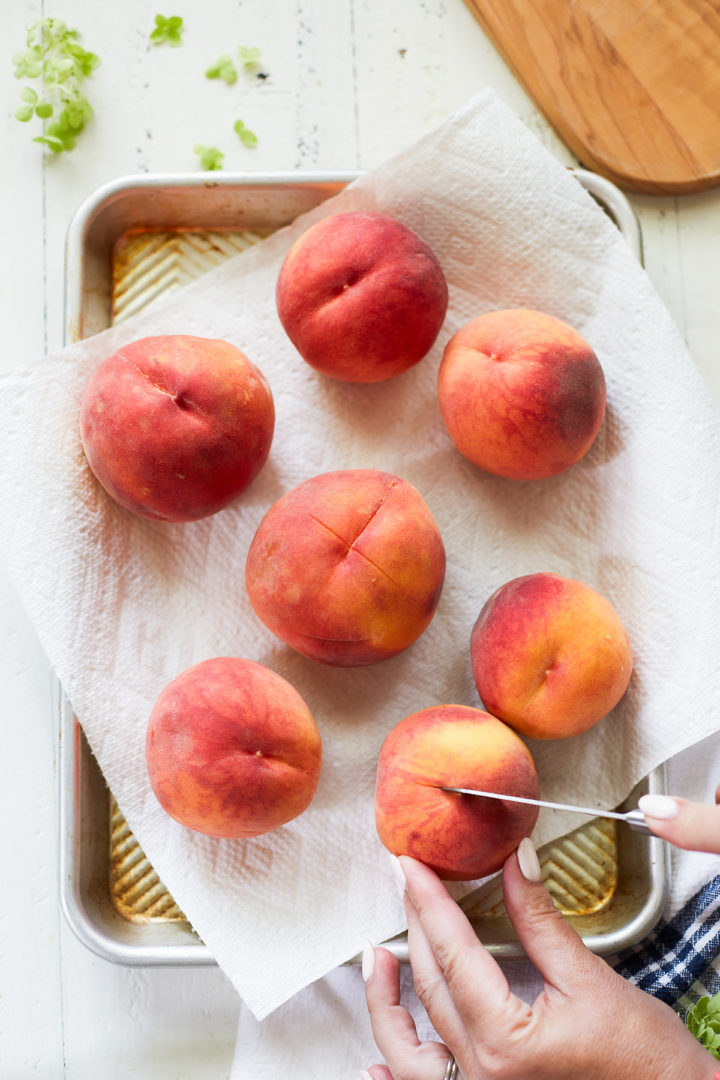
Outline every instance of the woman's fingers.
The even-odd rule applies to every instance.
[[[392,1080],[442,1080],[449,1055],[447,1046],[434,1042],[420,1042],[412,1016],[400,1001],[399,962],[388,949],[378,947],[372,950],[372,962],[363,966],[366,977],[366,998],[374,1039],[387,1064]],[[385,1080],[381,1066],[371,1066],[371,1075],[377,1080]]]
[[[503,889],[505,904],[511,921],[527,955],[547,983],[566,993],[570,993],[574,985],[588,977],[589,970],[597,963],[597,959],[586,947],[576,932],[555,906],[551,896],[540,881],[540,868],[530,839],[522,841],[518,851],[509,856],[503,868]]]
[[[408,948],[415,989],[435,1029],[446,1044],[456,1050],[466,1042],[465,1028],[454,1002],[447,982],[433,950],[426,936],[418,915],[407,893],[405,903],[408,925]]]
[[[650,794],[640,798],[638,805],[653,832],[678,847],[689,850],[720,853],[720,806],[693,802],[678,797]]]
[[[444,979],[458,1015],[464,1024],[492,1023],[492,1017],[503,1011],[511,995],[507,981],[500,968],[478,939],[467,918],[449,894],[435,873],[421,863],[406,856],[401,856],[399,861],[407,883],[407,892],[430,950]]]

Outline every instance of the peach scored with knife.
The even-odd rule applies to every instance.
[[[537,807],[443,791],[444,786],[470,788],[529,798],[539,798],[538,778],[532,756],[522,740],[503,722],[484,711],[460,704],[429,707],[406,717],[393,728],[382,745],[378,762],[375,799],[375,818],[379,839],[392,854],[407,854],[429,865],[445,880],[472,880],[496,872],[523,838],[531,833],[538,815]]]
[[[306,363],[324,374],[343,381],[367,383],[389,379],[418,363],[429,352],[443,323],[448,303],[448,288],[441,266],[428,244],[398,219],[375,213],[352,211],[333,214],[314,224],[297,239],[284,260],[276,285],[277,313],[288,336]]]
[[[605,417],[606,385],[602,367],[593,349],[573,327],[549,315],[526,308],[487,312],[459,329],[446,345],[438,375],[438,400],[443,421],[458,450],[472,463],[493,474],[519,480],[535,480],[558,474],[578,462],[593,444]]]
[[[429,625],[438,604],[445,575],[445,548],[432,512],[414,486],[395,475],[372,469],[334,471],[313,477],[286,493],[266,512],[251,543],[246,562],[246,587],[253,609],[266,626],[283,641],[308,658],[338,666],[364,666],[388,659],[411,645]]]
[[[271,390],[264,376],[239,348],[225,341],[184,335],[146,337],[123,346],[99,364],[90,379],[82,400],[80,419],[81,438],[89,466],[105,490],[126,509],[150,519],[184,523],[211,515],[228,505],[247,488],[265,463],[272,443],[275,416]]]
[[[307,809],[315,793],[321,770],[321,739],[312,715],[299,693],[282,677],[262,665],[242,658],[222,657],[205,660],[185,670],[162,690],[151,713],[146,734],[146,760],[151,786],[163,809],[183,826],[211,836],[227,838],[253,837],[288,823]]]
[[[478,692],[485,708],[524,735],[539,739],[554,739],[581,734],[603,718],[618,703],[628,687],[633,665],[631,643],[618,613],[609,601],[587,584],[552,573],[536,573],[512,579],[497,590],[484,604],[472,630],[470,645],[472,668]]]

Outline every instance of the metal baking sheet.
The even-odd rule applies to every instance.
[[[100,189],[81,206],[71,222],[66,247],[66,342],[77,341],[139,312],[157,297],[179,287],[340,191],[356,174],[227,175],[210,178],[203,174],[149,175],[120,179]],[[61,903],[67,920],[80,940],[103,958],[126,964],[210,964],[215,963],[150,865],[106,785],[61,687],[56,688],[60,738]],[[543,877],[559,908],[570,918],[592,951],[607,954],[636,943],[657,923],[667,895],[667,859],[663,843],[595,819],[539,851]],[[500,886],[493,880],[465,899],[463,905],[490,951],[505,958],[523,955],[503,907]],[[583,170],[575,170],[576,177],[609,215],[641,262],[642,246],[639,224],[625,196],[612,183]],[[657,769],[633,792],[626,805],[633,806],[642,792],[664,792],[664,773]],[[402,960],[407,958],[407,942],[403,935],[388,945]]]

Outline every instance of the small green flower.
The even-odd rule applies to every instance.
[[[155,17],[155,27],[149,37],[150,41],[156,45],[167,43],[174,47],[178,46],[182,44],[182,34],[184,29],[182,17],[176,16],[166,17],[157,13]]]
[[[222,165],[225,155],[218,148],[201,144],[196,144],[193,148],[194,153],[199,156],[201,168],[207,171],[213,171],[222,169]]]
[[[240,46],[238,49],[238,56],[241,64],[246,71],[251,71],[258,67],[261,59],[261,53],[259,47],[252,47]]]
[[[244,145],[249,148],[253,148],[258,144],[258,139],[255,133],[248,129],[242,120],[238,119],[234,125],[234,130],[240,138]]]
[[[221,79],[229,85],[233,84],[237,81],[238,75],[230,54],[222,54],[215,63],[206,69],[205,74],[208,79]]]

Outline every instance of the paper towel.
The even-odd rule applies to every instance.
[[[2,542],[18,590],[126,819],[165,884],[253,1013],[262,1018],[305,986],[361,950],[404,929],[404,918],[385,854],[375,834],[372,804],[376,756],[386,732],[409,712],[446,701],[479,705],[469,665],[469,633],[480,607],[494,589],[516,575],[543,570],[578,578],[597,588],[617,606],[632,639],[637,663],[629,691],[614,713],[582,737],[532,745],[545,798],[609,807],[624,797],[651,768],[716,729],[720,697],[718,511],[720,427],[716,410],[667,312],[617,230],[586,192],[491,92],[482,92],[441,127],[304,218],[129,321],[6,377],[0,382]],[[243,589],[244,560],[252,535],[266,508],[293,485],[324,470],[373,466],[401,475],[420,490],[436,517],[448,551],[447,579],[436,616],[423,637],[402,655],[371,668],[343,670],[312,663],[278,642],[255,618]],[[112,503],[88,473],[76,425],[80,397],[93,366],[122,342],[164,332],[223,337],[241,347],[270,380],[278,418],[270,461],[237,504],[202,522],[174,526],[136,518]],[[161,811],[145,777],[144,740],[149,712],[162,687],[188,665],[214,655],[240,655],[262,662],[289,679],[308,702],[323,736],[324,768],[315,801],[297,821],[250,842],[214,840],[184,829]],[[542,482],[518,483],[487,475],[465,462],[446,435],[436,404],[435,379],[443,345],[457,328],[486,309],[517,306],[537,308],[569,321],[593,344],[606,373],[609,403],[604,427],[587,457],[566,473]],[[299,358],[281,329],[273,303],[279,265],[292,240],[313,221],[342,208],[382,211],[400,218],[429,242],[441,261],[451,289],[448,316],[434,349],[417,367],[385,384],[340,384],[315,373]],[[567,827],[559,816],[542,817],[534,838],[541,844]]]

